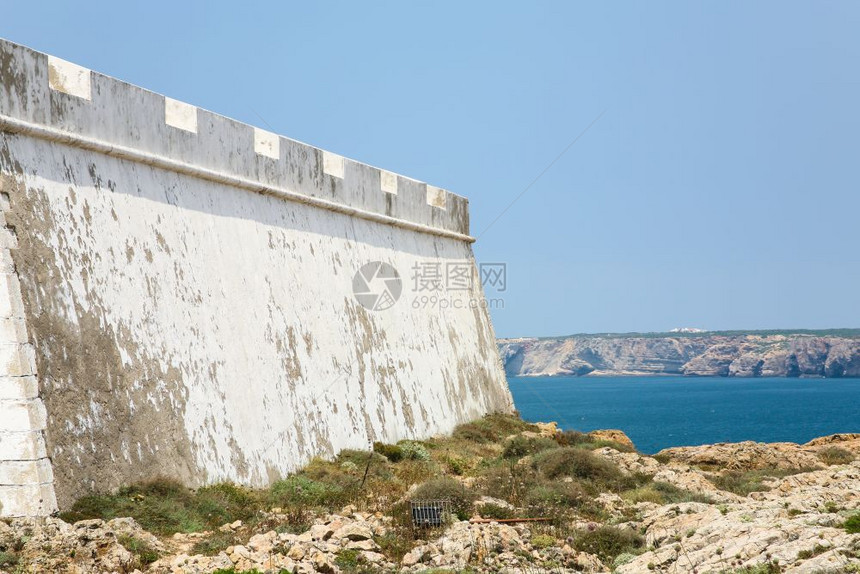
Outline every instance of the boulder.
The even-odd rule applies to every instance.
[[[623,431],[615,429],[607,429],[605,430],[597,430],[589,432],[588,436],[594,440],[600,440],[616,442],[631,449],[635,449],[634,443],[632,441]]]

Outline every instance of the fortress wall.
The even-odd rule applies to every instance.
[[[0,41],[0,257],[0,515],[45,515],[85,494],[161,475],[197,485],[228,479],[260,487],[298,468],[315,455],[330,455],[344,448],[366,448],[373,440],[390,441],[439,433],[488,412],[513,409],[478,280],[464,291],[446,291],[446,307],[412,306],[410,272],[415,264],[472,262],[466,200],[447,191],[290,140],[89,71],[11,43]],[[391,309],[368,311],[352,295],[355,271],[372,260],[386,262],[400,272],[404,294]]]

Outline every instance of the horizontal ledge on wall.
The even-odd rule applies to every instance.
[[[162,156],[76,134],[10,117],[0,116],[0,130],[14,134],[19,134],[83,149],[139,163],[212,182],[231,186],[257,193],[274,196],[284,200],[300,203],[318,208],[400,228],[441,237],[473,243],[476,239],[469,235],[412,222],[323,199],[302,194],[284,188],[267,185],[245,178],[197,166]]]

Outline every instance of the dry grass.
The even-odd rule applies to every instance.
[[[234,543],[234,534],[218,533],[217,526],[242,519],[246,529],[264,528],[299,532],[307,528],[318,514],[338,512],[348,503],[368,512],[380,511],[394,518],[390,532],[377,540],[387,557],[398,562],[418,538],[428,540],[437,534],[413,528],[406,492],[415,487],[413,498],[450,499],[460,519],[469,517],[474,511],[473,501],[482,494],[505,500],[518,510],[510,511],[498,506],[485,507],[487,513],[499,516],[549,516],[554,534],[570,529],[570,524],[580,519],[605,520],[605,510],[594,501],[597,494],[607,491],[619,492],[629,500],[672,502],[697,499],[694,495],[643,476],[625,474],[613,463],[591,451],[603,445],[580,433],[563,433],[553,438],[519,434],[525,431],[536,432],[537,428],[513,416],[492,415],[457,428],[451,436],[422,441],[404,441],[396,445],[375,444],[372,451],[343,450],[334,460],[315,459],[299,472],[273,484],[269,489],[252,490],[228,483],[192,490],[163,478],[112,492],[83,497],[63,517],[67,520],[132,516],[147,530],[160,535],[208,530],[214,533],[199,543],[194,551],[212,554]],[[580,533],[584,545],[595,545],[606,556],[633,549],[638,542],[623,531],[601,530],[598,534]],[[469,488],[462,484],[467,477]]]

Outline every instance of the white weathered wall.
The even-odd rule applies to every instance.
[[[260,486],[297,468],[313,456],[382,441],[431,435],[491,411],[512,409],[487,312],[469,304],[484,301],[479,287],[445,293],[452,303],[444,308],[412,308],[409,273],[416,263],[472,260],[465,198],[271,134],[58,61],[8,42],[0,42],[0,182],[8,231],[4,246],[4,328],[0,436],[0,499],[3,515],[42,514],[54,509],[52,482],[61,507],[86,492],[108,489],[156,475],[170,475],[194,485],[227,479]],[[404,296],[391,310],[367,312],[352,296],[352,280],[357,269],[371,260],[391,263],[404,279]]]
[[[0,224],[4,227],[0,232],[0,502],[3,515],[12,516],[31,514],[46,515],[56,508],[51,465],[46,452],[44,436],[46,417],[44,405],[39,396],[36,376],[34,348],[29,342],[20,286],[11,253],[17,246],[15,234],[5,227],[5,219],[0,213]]]

